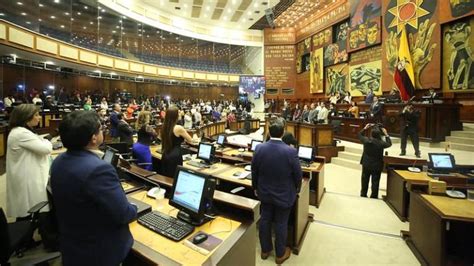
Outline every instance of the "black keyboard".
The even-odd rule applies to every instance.
[[[202,163],[198,161],[190,160],[192,161],[188,161],[187,164],[188,164],[195,167],[200,168],[210,168],[210,165]]]
[[[456,175],[457,174],[451,173],[432,173],[428,172],[427,175],[430,177],[455,177]]]
[[[311,163],[306,161],[300,160],[300,165],[303,167],[309,168]]]
[[[173,217],[167,215],[163,213],[156,211],[152,211],[138,218],[138,223],[157,233],[175,241],[180,241],[194,231],[194,226],[188,224]]]

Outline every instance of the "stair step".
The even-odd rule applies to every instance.
[[[451,149],[467,151],[471,151],[474,152],[474,145],[467,144],[463,144],[455,143],[452,142],[450,145],[451,145]]]
[[[357,162],[360,161],[361,155],[363,153],[354,153],[345,151],[343,152],[339,152],[338,155],[339,158],[348,159],[348,160],[357,161]]]
[[[360,170],[361,170],[361,166],[359,163],[359,162],[338,157],[333,157],[331,163],[333,163],[337,165],[353,169]]]
[[[470,138],[461,137],[453,136],[447,136],[446,139],[447,142],[455,143],[460,144],[474,144],[474,139]]]
[[[470,131],[452,131],[451,134],[451,136],[458,137],[470,138],[474,140],[474,132]]]
[[[362,154],[363,150],[362,146],[359,148],[354,147],[350,146],[345,146],[345,150],[343,151],[357,154]]]

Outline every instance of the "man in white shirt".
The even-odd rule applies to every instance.
[[[328,123],[328,116],[329,112],[324,103],[321,103],[321,107],[319,112],[318,113],[318,123]]]
[[[199,126],[201,125],[202,117],[202,116],[199,109],[194,113],[194,120],[195,126]]]
[[[15,99],[10,95],[4,98],[4,106],[7,107],[12,107],[12,105],[15,101]]]

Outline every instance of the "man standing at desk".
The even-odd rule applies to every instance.
[[[121,113],[121,109],[120,104],[116,103],[114,104],[113,105],[113,109],[110,115],[110,124],[111,126],[110,133],[113,142],[118,142],[120,141],[118,133],[118,129],[117,129],[119,122],[118,114]]]
[[[381,123],[382,121],[382,104],[378,101],[378,97],[376,96],[374,96],[373,101],[371,105],[369,110],[370,112],[370,116],[374,118],[377,123]]]
[[[103,136],[98,116],[95,112],[85,111],[76,111],[66,116],[59,126],[59,131],[63,144],[68,150],[55,159],[51,167],[51,182],[52,192],[60,234],[60,250],[62,254],[63,265],[119,265],[126,257],[133,243],[133,238],[127,225],[137,216],[137,208],[128,202],[120,183],[117,173],[112,165],[100,159],[94,152],[103,141]]]
[[[272,223],[275,223],[275,237],[276,263],[280,264],[290,257],[291,252],[290,248],[286,247],[287,237],[288,221],[291,209],[295,202],[297,194],[301,186],[302,173],[301,168],[296,150],[282,142],[282,137],[284,133],[285,121],[281,118],[276,118],[271,121],[269,126],[270,140],[257,146],[252,161],[252,186],[258,198],[261,202],[261,218],[259,224],[259,233],[261,248],[261,258],[266,260],[273,248],[271,231]]]
[[[360,164],[362,164],[361,189],[360,197],[367,197],[368,185],[371,176],[372,177],[371,198],[378,198],[379,184],[381,174],[383,167],[383,150],[391,146],[392,144],[387,132],[385,128],[380,128],[371,124],[367,124],[358,134],[359,139],[363,145],[363,152]],[[370,128],[372,128],[371,137],[369,138],[365,136],[365,131]],[[385,141],[381,139],[382,133],[385,137]]]

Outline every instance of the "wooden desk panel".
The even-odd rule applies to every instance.
[[[135,221],[130,224],[130,229],[135,241],[140,243],[150,248],[154,251],[177,263],[185,265],[201,265],[206,263],[210,258],[225,242],[233,234],[237,231],[242,224],[241,222],[219,216],[214,220],[196,228],[193,233],[200,231],[210,234],[218,233],[216,237],[224,241],[208,255],[204,255],[188,247],[183,244],[186,238],[180,242],[176,242],[160,235],[142,226]],[[142,191],[130,195],[132,197],[151,205],[153,210],[157,210],[166,214],[173,216],[177,216],[177,210],[173,207],[169,205],[167,199],[157,200],[150,198],[146,196],[146,191]],[[137,251],[134,243],[133,250]]]
[[[411,193],[410,212],[410,230],[406,240],[408,245],[421,261],[424,264],[435,266],[454,265],[472,265],[474,261],[474,254],[472,251],[472,245],[468,244],[474,239],[474,215],[472,211],[474,207],[474,203],[470,202],[465,199],[453,199],[442,196],[423,195],[416,193]]]

